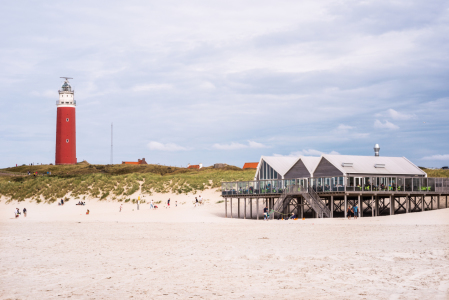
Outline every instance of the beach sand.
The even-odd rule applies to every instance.
[[[72,199],[64,205],[22,202],[0,202],[0,299],[246,299],[449,299],[449,209],[354,220],[338,219],[311,219],[292,221],[262,221],[224,218],[224,205],[216,191],[204,191],[201,196],[210,200],[203,206],[193,207],[194,195],[157,195],[144,197],[147,203],[151,198],[178,201],[178,207],[165,208],[162,202],[157,210],[150,210],[148,204],[141,204],[138,211],[136,204],[123,203],[123,211],[119,213],[119,203],[89,199],[86,206],[75,206],[77,200]],[[13,219],[14,207],[27,208],[29,216]],[[84,215],[88,208],[91,215]]]

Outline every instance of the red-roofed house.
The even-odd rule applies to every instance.
[[[137,162],[123,161],[122,160],[122,164],[130,164],[134,165],[147,164],[147,161],[146,163],[145,158],[141,158],[143,159],[138,159],[138,161]]]
[[[257,169],[258,165],[258,162],[254,162],[252,163],[245,163],[243,167],[243,169]]]
[[[192,165],[188,164],[187,167],[189,169],[201,169],[203,167],[201,163],[198,165]]]

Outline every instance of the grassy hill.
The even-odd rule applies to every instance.
[[[429,169],[423,168],[422,170],[427,173],[427,176],[430,177],[442,177],[446,178],[449,177],[449,169],[444,169],[446,170],[440,169]]]
[[[191,192],[201,191],[208,188],[219,188],[222,181],[253,180],[255,170],[244,170],[231,166],[220,169],[209,167],[197,170],[157,165],[93,165],[80,163],[76,165],[57,165],[22,166],[12,168],[0,169],[0,173],[8,176],[0,176],[0,194],[14,200],[22,201],[28,198],[38,201],[45,201],[52,202],[69,195],[76,197],[82,197],[86,195],[103,199],[123,200],[141,189],[142,194],[163,193],[170,193],[185,194]],[[21,175],[28,172],[38,172],[38,176]],[[51,171],[51,175],[46,174]]]

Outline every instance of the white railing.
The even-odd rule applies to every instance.
[[[72,105],[76,106],[76,100],[73,100],[69,102],[57,100],[56,103],[56,105]]]

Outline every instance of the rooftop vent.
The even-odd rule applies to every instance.
[[[353,163],[342,163],[342,167],[353,167]]]
[[[385,168],[385,164],[375,164],[374,167],[377,168]]]
[[[379,156],[379,154],[380,148],[378,144],[375,144],[374,148],[375,154],[375,156]]]

